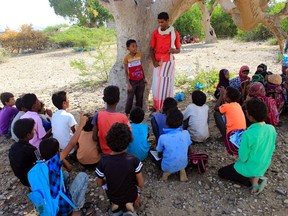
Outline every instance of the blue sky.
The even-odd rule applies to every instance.
[[[19,29],[20,25],[25,24],[32,24],[36,28],[44,28],[48,26],[65,23],[70,23],[63,18],[55,14],[53,8],[50,7],[48,0],[0,0],[0,30],[4,30],[7,26],[15,30]]]

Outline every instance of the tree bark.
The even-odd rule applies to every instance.
[[[197,1],[198,5],[199,5],[202,12],[202,25],[204,29],[205,35],[205,43],[209,44],[210,43],[216,43],[217,41],[217,37],[213,27],[212,26],[210,21],[213,10],[211,11],[209,11],[206,4],[201,1]]]
[[[116,1],[102,0],[101,4],[107,8],[113,16],[115,21],[117,34],[117,60],[110,73],[109,78],[109,85],[117,85],[120,89],[120,101],[116,109],[119,110],[124,111],[127,94],[127,84],[123,64],[123,60],[126,54],[128,53],[126,47],[126,41],[129,39],[136,39],[138,46],[138,52],[142,53],[143,57],[142,65],[146,78],[148,82],[146,86],[144,98],[144,103],[143,110],[147,109],[148,96],[151,88],[153,67],[151,59],[149,55],[150,43],[153,30],[158,27],[157,19],[157,15],[161,12],[165,11],[169,14],[172,25],[179,16],[190,8],[197,0],[155,0],[157,1],[149,0],[121,0]]]

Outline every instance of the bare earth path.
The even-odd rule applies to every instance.
[[[159,181],[162,172],[156,168],[149,158],[144,161],[143,173],[145,180],[145,186],[141,192],[141,204],[138,210],[139,215],[254,215],[287,215],[288,209],[288,199],[287,195],[288,183],[288,167],[287,163],[288,153],[287,114],[282,115],[283,127],[277,128],[278,136],[272,165],[266,174],[269,180],[267,187],[258,197],[250,195],[248,188],[240,186],[234,183],[225,181],[218,178],[217,171],[221,166],[227,165],[235,161],[226,152],[222,143],[216,142],[214,138],[220,135],[215,128],[212,112],[213,101],[209,102],[211,112],[209,124],[212,140],[206,144],[194,144],[194,150],[208,152],[209,156],[209,170],[201,176],[193,170],[187,169],[189,183],[180,183],[177,175],[172,176],[167,183]],[[75,53],[70,50],[59,50],[59,51],[15,57],[0,65],[0,75],[1,79],[0,92],[7,91],[13,92],[16,97],[23,93],[32,92],[45,102],[46,106],[55,110],[51,103],[50,99],[53,92],[60,89],[64,89],[69,92],[71,103],[70,111],[75,114],[80,110],[92,112],[103,107],[102,98],[103,87],[85,87],[79,83],[78,71],[70,67],[70,60],[82,58],[89,60],[87,53]],[[281,66],[277,61],[278,47],[257,43],[240,43],[230,40],[225,40],[215,44],[207,45],[203,44],[187,45],[183,46],[181,54],[177,55],[177,72],[194,73],[201,70],[226,68],[236,73],[243,64],[248,64],[253,72],[260,63],[266,63],[270,71],[280,74]],[[29,191],[15,178],[10,168],[7,153],[13,141],[0,139],[0,215],[36,215],[32,205],[26,195]],[[87,194],[87,201],[92,202],[97,210],[95,215],[104,215],[109,205],[105,194],[96,185],[95,176],[92,171],[88,171],[90,178],[89,190]],[[76,163],[72,175],[84,169]],[[188,105],[189,99],[178,105],[182,110]],[[152,145],[156,145],[152,133],[149,138]]]

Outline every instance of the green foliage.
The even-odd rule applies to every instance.
[[[114,30],[110,30],[105,28],[89,28],[78,26],[73,26],[68,29],[68,30],[60,32],[58,32],[55,34],[50,36],[49,39],[56,43],[58,43],[71,44],[73,47],[86,49],[93,48],[97,47],[100,40],[102,44],[103,43],[107,42],[108,43],[112,42],[116,43],[116,34]]]
[[[202,14],[201,10],[198,5],[195,4],[185,13],[180,17],[177,20],[173,25],[181,35],[185,35],[189,34],[195,37],[200,37],[200,38],[204,36],[204,33],[201,22],[202,18]]]
[[[76,68],[81,72],[78,74],[84,78],[80,80],[86,85],[91,85],[108,82],[109,73],[116,59],[116,53],[111,52],[111,46],[115,46],[116,44],[115,32],[111,30],[103,29],[97,29],[94,33],[94,37],[92,43],[94,50],[93,52],[89,52],[89,54],[94,60],[92,65],[90,65],[82,59],[74,60],[71,61],[70,64],[72,67]]]
[[[213,13],[211,17],[211,24],[213,27],[218,38],[219,37],[225,38],[228,37],[234,37],[237,33],[237,27],[234,23],[230,15],[224,12],[219,4],[214,9]]]
[[[103,25],[104,22],[109,20],[113,18],[111,14],[108,11],[108,10],[99,4],[99,0],[49,0],[50,5],[54,10],[56,14],[70,20],[70,21],[75,22],[83,26],[90,27],[94,27],[98,26]]]
[[[8,51],[7,51],[3,48],[0,47],[0,63],[2,63],[6,61],[8,59],[9,55]]]
[[[268,44],[271,45],[278,45],[278,42],[276,38],[269,38],[268,40]]]
[[[263,24],[259,24],[256,28],[250,31],[245,31],[238,29],[237,38],[238,40],[243,41],[264,41],[274,36],[272,32],[265,26]]]
[[[197,74],[194,78],[190,77],[186,74],[176,74],[175,79],[175,86],[178,87],[187,92],[190,92],[197,88],[196,87],[197,83],[201,84],[203,86],[202,90],[206,91],[211,93],[215,91],[215,88],[219,80],[219,71],[218,73],[217,71],[213,69],[209,71],[205,71],[203,70]]]
[[[58,24],[60,25],[49,26],[44,29],[43,32],[49,34],[53,34],[61,28],[65,28],[70,26],[67,24]]]
[[[2,47],[12,53],[16,51],[17,53],[27,51],[32,51],[44,49],[47,47],[48,43],[48,39],[46,35],[42,32],[34,30],[33,29],[32,25],[27,25],[25,24],[20,27],[20,31],[19,32],[8,29],[6,29],[4,33],[0,36],[0,43]]]

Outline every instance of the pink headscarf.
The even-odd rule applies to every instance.
[[[246,65],[245,65],[241,67],[239,73],[239,77],[241,81],[241,83],[245,81],[250,81],[250,77],[246,76],[246,78],[243,74],[243,71],[250,71],[249,67]]]
[[[266,93],[265,88],[263,84],[259,82],[256,82],[252,83],[249,89],[248,95],[251,97],[265,97]]]

